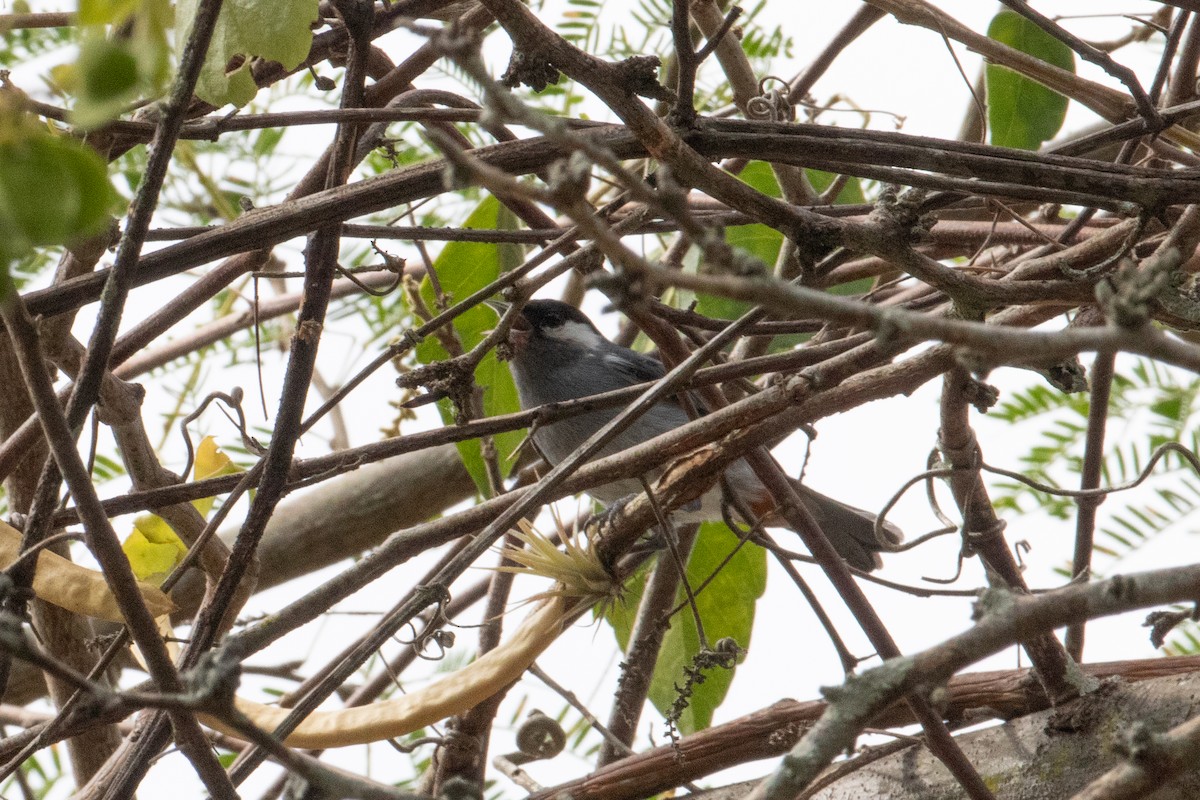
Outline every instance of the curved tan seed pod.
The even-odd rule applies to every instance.
[[[38,556],[36,572],[32,588],[37,597],[72,612],[117,623],[125,622],[102,573],[78,565],[47,550],[43,550]],[[19,554],[22,536],[21,532],[0,521],[0,569],[8,567],[15,562]],[[151,614],[156,618],[170,613],[174,607],[169,597],[155,586],[138,581],[138,588]]]
[[[515,682],[534,661],[557,637],[567,624],[573,603],[560,596],[552,596],[542,602],[506,641],[467,666],[424,688],[396,699],[335,711],[317,711],[304,720],[284,742],[291,747],[317,749],[362,744],[402,736],[475,706]],[[283,721],[290,710],[237,698],[236,706],[260,728],[270,731]],[[237,732],[220,721],[206,715],[199,715],[204,724],[229,735],[238,736]]]

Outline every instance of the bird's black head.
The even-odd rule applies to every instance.
[[[539,333],[547,333],[561,328],[568,323],[580,324],[594,331],[595,327],[588,317],[576,307],[561,301],[546,299],[530,300],[523,308],[522,313],[523,321],[527,323],[532,330]]]
[[[539,348],[560,346],[570,350],[577,348],[595,348],[606,340],[585,314],[573,306],[557,300],[539,299],[527,302],[510,330],[509,342],[518,357],[530,344],[537,343]]]

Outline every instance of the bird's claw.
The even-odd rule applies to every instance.
[[[583,523],[583,529],[590,534],[594,533],[601,538],[620,516],[624,508],[633,497],[633,495],[628,495],[617,500],[589,516]]]

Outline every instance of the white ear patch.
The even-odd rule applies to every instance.
[[[597,347],[605,340],[597,331],[587,324],[571,320],[565,320],[562,325],[543,329],[543,334],[548,338],[590,349]]]

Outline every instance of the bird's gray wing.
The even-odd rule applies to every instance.
[[[666,373],[663,364],[655,357],[614,345],[602,355],[605,364],[615,371],[620,374],[626,384],[633,384],[660,380]]]
[[[626,385],[662,380],[666,373],[664,366],[656,355],[643,354],[614,344],[602,357],[609,366],[620,375]],[[700,399],[693,393],[689,392],[688,395],[699,414],[704,415],[707,411]],[[673,395],[660,401],[683,412],[678,396]],[[677,424],[683,424],[684,419]]]

